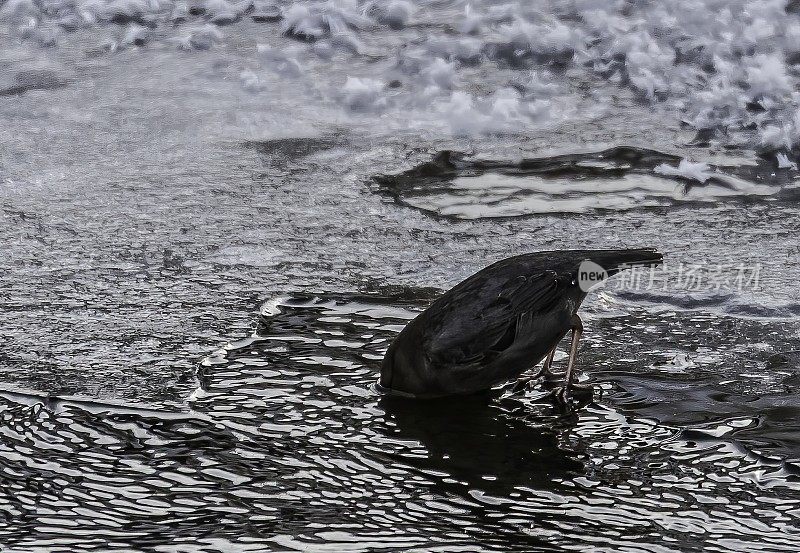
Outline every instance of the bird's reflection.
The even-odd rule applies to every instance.
[[[413,446],[402,456],[402,462],[420,469],[447,473],[453,479],[467,483],[470,487],[507,489],[519,485],[550,487],[555,481],[583,472],[584,466],[580,454],[566,449],[559,444],[559,435],[566,429],[553,428],[553,418],[538,417],[520,402],[511,398],[498,399],[491,394],[485,394],[432,401],[412,401],[389,396],[382,398],[379,405],[386,413],[386,431],[391,438],[419,443],[425,451]]]

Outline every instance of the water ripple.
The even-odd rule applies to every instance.
[[[439,152],[432,160],[399,174],[374,176],[375,189],[393,198],[397,203],[419,209],[428,214],[457,219],[501,218],[553,213],[582,213],[601,210],[620,211],[638,208],[651,208],[710,203],[737,198],[751,198],[778,195],[780,188],[754,182],[771,171],[771,167],[752,168],[738,167],[735,174],[721,168],[713,168],[699,163],[705,168],[700,177],[689,171],[672,170],[672,165],[683,163],[680,157],[642,148],[620,146],[594,152],[574,153],[511,161],[484,159],[450,151]]]
[[[701,544],[709,551],[794,551],[798,545],[798,467],[767,445],[758,449],[747,432],[762,423],[762,418],[729,413],[688,424],[659,420],[670,409],[650,407],[635,385],[647,386],[647,396],[677,372],[649,381],[634,368],[616,375],[603,370],[604,359],[588,350],[586,365],[595,365],[594,379],[612,383],[611,403],[593,404],[576,415],[559,416],[535,389],[520,397],[501,387],[484,396],[434,403],[412,403],[379,395],[374,389],[379,358],[397,329],[421,308],[418,300],[396,297],[346,296],[303,297],[279,298],[263,308],[259,328],[250,338],[233,343],[208,356],[198,371],[198,386],[182,412],[102,403],[83,399],[6,393],[0,400],[0,512],[0,539],[13,550],[50,551],[54,549],[188,551],[545,551],[577,548],[603,551],[692,549]],[[731,401],[730,412],[742,411],[741,403]]]

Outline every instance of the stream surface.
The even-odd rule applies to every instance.
[[[800,551],[800,209],[794,142],[800,133],[796,90],[800,19],[785,2],[694,2],[544,2],[537,13],[525,3],[435,1],[393,2],[113,2],[0,0],[0,442],[0,550],[11,552],[123,551],[174,552],[322,551],[788,551]],[[579,380],[596,386],[595,402],[568,415],[554,410],[544,381],[514,395],[510,382],[478,397],[422,404],[384,397],[375,390],[383,352],[403,326],[443,291],[494,261],[533,250],[655,246],[666,260],[657,272],[615,277],[591,292],[581,310],[585,328],[579,352]],[[746,8],[746,15],[726,21],[725,10]],[[555,357],[557,371],[567,364],[563,350]]]

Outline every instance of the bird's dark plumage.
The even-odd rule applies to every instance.
[[[380,383],[382,387],[398,394],[424,398],[477,392],[519,375],[542,360],[571,328],[573,318],[586,295],[578,283],[578,269],[583,261],[591,261],[603,268],[609,276],[631,266],[660,264],[663,256],[653,249],[631,249],[627,250],[574,250],[530,253],[504,259],[480,271],[449,290],[406,326],[390,346],[383,360]]]

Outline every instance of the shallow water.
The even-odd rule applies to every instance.
[[[779,166],[777,152],[796,162],[794,41],[798,15],[778,3],[751,3],[732,34],[722,5],[692,2],[596,6],[589,2],[551,2],[537,13],[520,3],[416,2],[387,11],[359,2],[308,3],[309,15],[289,12],[300,4],[155,2],[7,2],[0,4],[0,291],[5,307],[0,313],[0,547],[5,551],[510,551],[754,551],[798,551],[800,324],[797,170]],[[594,403],[567,417],[553,411],[544,381],[514,396],[507,385],[479,398],[421,405],[383,398],[374,390],[384,349],[403,324],[441,292],[494,260],[537,249],[655,246],[665,253],[665,268],[636,282],[621,276],[591,294],[581,310],[587,327],[580,350],[580,378],[598,387]]]
[[[641,361],[655,352],[664,360],[665,347],[653,342],[635,359],[608,359],[608,352],[634,325],[647,335],[661,318],[634,308],[630,314],[591,319],[583,363],[594,367],[608,399],[572,414],[560,414],[537,390],[515,395],[504,387],[485,397],[421,404],[382,397],[374,391],[376,371],[386,342],[419,310],[420,301],[406,296],[293,296],[270,301],[256,333],[209,355],[200,365],[197,386],[179,412],[64,398],[40,402],[34,396],[6,395],[3,400],[2,503],[8,525],[2,534],[5,544],[15,550],[133,549],[173,551],[346,550],[449,550],[515,551],[579,549],[667,551],[702,546],[711,551],[788,551],[796,547],[800,467],[783,456],[797,433],[797,411],[792,393],[764,394],[740,383],[715,383],[708,366],[726,361],[700,355],[695,366],[671,359],[650,367]],[[685,330],[705,319],[673,313],[668,319]],[[672,348],[691,348],[692,337],[678,338]],[[728,318],[710,324],[735,328]],[[797,379],[797,366],[782,367]]]

